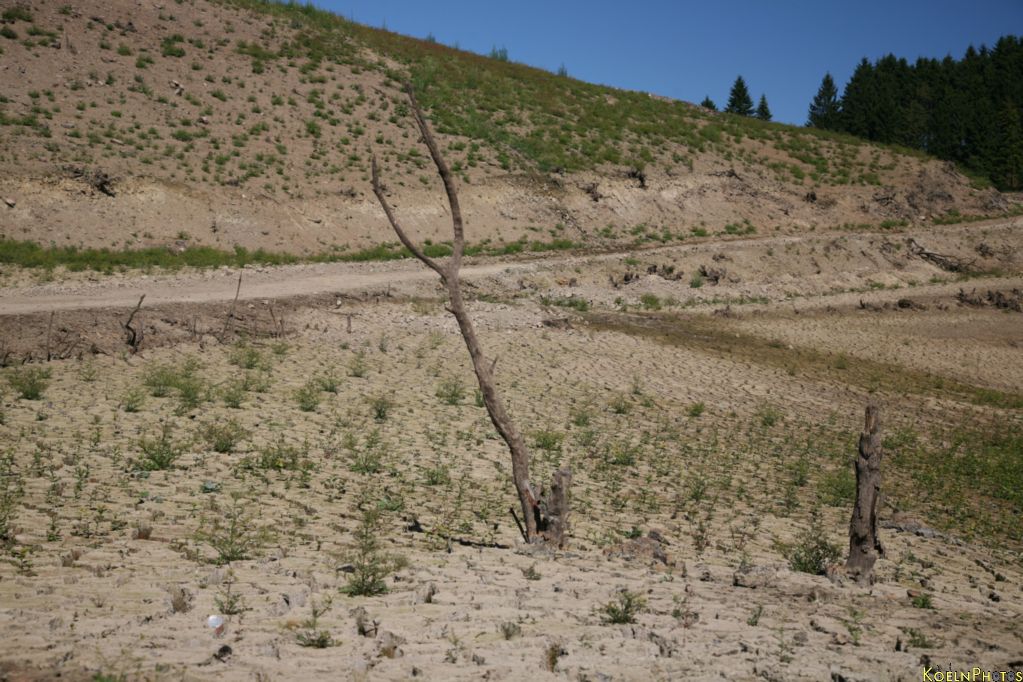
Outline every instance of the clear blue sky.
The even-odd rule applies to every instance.
[[[660,0],[521,0],[498,2],[487,0],[314,0],[314,4],[363,23],[418,37],[435,36],[439,42],[486,54],[494,47],[507,47],[510,59],[554,71],[563,63],[572,76],[588,81],[699,102],[707,94],[721,107],[737,74],[744,76],[755,101],[765,92],[776,121],[805,124],[807,109],[825,71],[831,71],[841,91],[860,58],[876,59],[890,52],[913,61],[918,57],[961,57],[968,45],[993,44],[1001,34],[1023,34],[1023,0],[865,0],[839,3],[833,0],[703,0],[699,2]]]

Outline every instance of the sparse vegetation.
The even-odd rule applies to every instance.
[[[623,588],[617,591],[614,598],[605,604],[601,609],[603,621],[608,624],[630,624],[636,622],[636,616],[646,609],[646,600],[640,595]]]
[[[7,382],[22,400],[40,400],[49,383],[51,372],[49,368],[33,366],[24,366],[24,367],[8,370]]]

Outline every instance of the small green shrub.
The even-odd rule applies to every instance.
[[[533,438],[533,444],[535,448],[549,452],[557,452],[561,450],[564,438],[564,434],[548,429],[534,431]]]
[[[16,21],[22,21],[31,23],[33,19],[30,9],[24,6],[14,6],[3,11],[2,15],[2,19],[6,22],[12,23]]]
[[[911,602],[915,608],[928,609],[933,609],[934,607],[932,597],[929,593],[920,593],[912,597]]]
[[[368,372],[368,365],[366,361],[366,355],[365,351],[360,349],[355,354],[350,362],[348,367],[350,376],[356,378],[363,378],[367,376]]]
[[[628,413],[631,409],[631,404],[626,396],[622,394],[616,394],[609,403],[610,410],[615,414],[623,415]]]
[[[465,395],[465,388],[457,377],[449,377],[441,382],[438,386],[436,391],[436,395],[444,404],[451,405],[457,405],[462,401]]]
[[[13,544],[15,531],[13,527],[13,521],[17,512],[18,503],[23,493],[23,485],[22,478],[16,467],[13,452],[0,453],[0,547],[9,547]]]
[[[122,399],[121,404],[125,412],[131,413],[135,413],[139,412],[144,404],[146,396],[145,391],[140,387],[135,386],[128,390]]]
[[[135,463],[139,469],[148,471],[172,469],[175,461],[187,450],[187,444],[183,442],[178,442],[173,439],[173,426],[169,423],[163,423],[159,437],[151,438],[143,436],[137,444],[142,456]]]
[[[383,532],[382,514],[376,509],[371,508],[363,511],[360,524],[354,534],[355,546],[349,557],[352,570],[342,591],[350,596],[372,596],[387,593],[386,579],[391,573],[405,566],[405,561],[401,558],[388,555],[381,550],[380,536]]]
[[[615,597],[600,609],[604,624],[631,624],[636,622],[636,616],[646,608],[646,600],[640,595],[623,588],[617,591]]]
[[[311,604],[311,617],[302,622],[301,628],[296,635],[296,641],[300,646],[321,649],[335,646],[337,643],[329,632],[319,628],[319,618],[331,609],[332,603],[329,599],[317,606],[314,600]]]
[[[238,342],[232,349],[229,354],[228,360],[230,364],[246,370],[261,369],[268,369],[268,363],[259,349],[244,342]]]
[[[386,420],[390,411],[394,404],[392,400],[385,394],[380,394],[369,399],[370,406],[375,420],[381,422]]]
[[[30,400],[40,400],[49,383],[51,372],[49,368],[24,366],[10,371],[8,378],[8,383],[21,399]]]
[[[334,394],[338,394],[340,392],[341,378],[334,369],[328,369],[327,371],[317,377],[317,381],[322,391]]]
[[[662,303],[659,297],[653,294],[643,294],[640,299],[642,307],[646,310],[656,311],[662,309]]]
[[[800,535],[795,544],[787,549],[787,556],[790,567],[793,571],[809,573],[815,575],[824,575],[828,566],[836,562],[841,556],[841,550],[839,546],[829,541],[821,525],[819,514],[814,514],[810,526]]]
[[[240,495],[232,495],[231,505],[223,510],[216,507],[201,519],[196,539],[210,546],[218,554],[211,562],[220,565],[251,558],[257,554],[267,539],[267,531],[256,526],[256,514],[253,510],[254,504],[250,501],[242,499]]]
[[[311,412],[315,410],[319,404],[321,399],[321,388],[320,383],[316,380],[311,380],[295,391],[294,395],[300,410],[307,412]]]
[[[702,402],[697,402],[690,405],[688,409],[688,416],[695,418],[701,416],[705,410],[705,404]]]
[[[248,458],[245,464],[249,467],[264,470],[296,470],[300,468],[301,453],[298,447],[288,444],[282,434],[276,440],[259,449],[254,458]]]
[[[233,417],[227,420],[210,422],[204,425],[201,430],[201,435],[211,449],[219,453],[231,453],[239,442],[246,437],[247,432]]]
[[[230,381],[221,388],[221,398],[226,406],[233,409],[239,409],[244,401],[247,387],[247,382],[243,379]]]

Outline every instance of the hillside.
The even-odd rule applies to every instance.
[[[445,152],[460,178],[471,243],[506,246],[524,238],[538,248],[665,242],[712,234],[786,233],[843,226],[872,227],[924,222],[950,213],[996,215],[1011,207],[1001,194],[975,188],[953,167],[909,152],[867,144],[854,138],[713,113],[687,103],[607,88],[367,27],[313,9],[249,1],[150,3],[89,0],[72,4],[25,2],[5,8],[0,69],[0,236],[46,245],[119,249],[204,245],[336,257],[393,240],[368,187],[368,156],[378,153],[392,199],[409,224],[426,237],[444,239],[448,230],[440,186],[413,131],[399,84],[411,78],[432,117]]]

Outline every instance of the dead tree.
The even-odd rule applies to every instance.
[[[131,349],[132,354],[137,353],[142,342],[144,333],[144,326],[140,324],[137,330],[131,326],[136,315],[140,310],[146,294],[142,294],[136,306],[132,311],[127,320],[123,325],[127,335],[126,342]]]
[[[914,239],[911,236],[907,241],[910,254],[921,258],[948,272],[962,273],[969,272],[976,260],[966,261],[954,256],[941,254],[927,250]]]
[[[511,454],[513,480],[521,506],[525,525],[523,536],[527,542],[543,542],[559,547],[564,546],[568,524],[568,489],[571,479],[571,473],[564,469],[555,474],[551,494],[547,495],[532,486],[529,479],[530,456],[521,434],[504,407],[494,376],[495,361],[488,361],[483,352],[471,319],[465,308],[459,274],[465,243],[462,215],[452,175],[433,137],[410,84],[406,84],[405,89],[409,99],[413,116],[443,183],[451,211],[454,238],[451,256],[443,264],[428,256],[409,238],[386,199],[375,155],[371,164],[373,190],[399,240],[416,258],[437,273],[448,293],[449,303],[447,309],[455,318],[469,353],[487,411],[495,428],[506,444]]]
[[[880,433],[881,423],[878,404],[870,400],[865,411],[865,425],[860,437],[855,467],[856,473],[856,499],[850,523],[850,549],[846,567],[848,574],[863,586],[872,582],[873,567],[878,557],[884,555],[884,550],[877,534],[876,511],[881,485],[881,466],[883,451]]]

